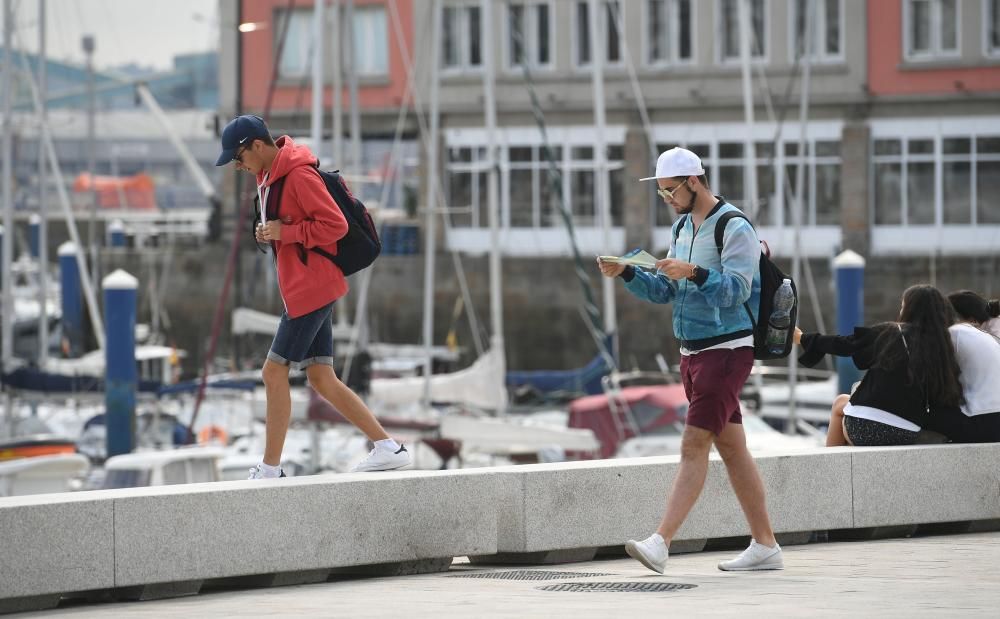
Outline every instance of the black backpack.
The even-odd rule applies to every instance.
[[[798,299],[797,289],[794,281],[780,270],[771,260],[769,256],[770,252],[766,242],[761,241],[763,247],[760,255],[759,266],[761,289],[757,316],[766,318],[762,320],[756,320],[748,301],[744,305],[753,326],[754,358],[760,360],[769,360],[787,357],[790,353],[793,345],[794,329],[797,323]],[[783,351],[779,354],[772,353],[767,344],[768,319],[773,311],[773,298],[785,278],[790,280],[795,301],[790,312],[790,323],[786,333]],[[715,225],[714,235],[716,247],[721,258],[723,249],[725,229],[729,221],[735,218],[741,218],[752,224],[747,216],[739,211],[727,211],[719,216]],[[675,244],[681,228],[686,224],[688,215],[684,215],[674,227],[673,237]]]
[[[339,171],[324,171],[315,166],[316,171],[323,180],[329,193],[344,216],[348,224],[348,233],[337,242],[339,252],[335,255],[317,247],[308,249],[330,260],[339,267],[346,277],[371,265],[381,252],[381,243],[374,223],[364,204],[351,193]],[[275,206],[267,213],[267,221],[279,218],[280,203],[285,177],[270,185],[269,201]],[[255,217],[251,227],[253,231],[260,218],[260,209],[259,200],[255,199]],[[299,245],[299,259],[305,264],[309,258],[305,248]]]

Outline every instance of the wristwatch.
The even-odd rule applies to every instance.
[[[703,270],[699,265],[694,265],[691,275],[686,278],[689,281],[695,281],[698,279],[699,273]]]

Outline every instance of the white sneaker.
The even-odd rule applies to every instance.
[[[395,452],[390,448],[376,444],[367,457],[350,470],[353,472],[366,472],[387,471],[396,470],[410,465],[412,461],[409,453],[402,444]]]
[[[265,476],[264,472],[261,466],[259,464],[249,469],[249,475],[248,480],[252,480],[270,478],[279,478],[287,477],[283,470],[280,470],[280,474],[276,477],[269,477]]]
[[[740,554],[736,559],[720,562],[718,568],[724,571],[745,571],[768,570],[783,570],[783,561],[781,547],[776,544],[773,548],[758,543],[752,539],[749,547]]]
[[[625,546],[627,554],[641,563],[648,568],[661,574],[664,573],[669,554],[668,548],[660,534],[654,534],[642,541],[628,540]]]

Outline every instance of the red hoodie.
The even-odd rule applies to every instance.
[[[264,172],[257,175],[258,186],[268,187],[281,178],[285,178],[277,214],[281,221],[281,240],[272,243],[276,258],[279,289],[289,318],[296,318],[316,310],[345,295],[348,290],[347,280],[340,269],[327,258],[317,253],[303,250],[318,247],[332,254],[337,255],[337,241],[347,234],[348,224],[315,168],[318,160],[307,147],[295,144],[289,136],[282,136],[274,142],[279,149],[264,183]],[[269,212],[274,213],[273,197],[268,195]]]

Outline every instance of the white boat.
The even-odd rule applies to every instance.
[[[77,489],[77,482],[84,477],[89,467],[89,461],[85,456],[78,454],[59,454],[52,455],[20,458],[8,461],[0,462],[0,497],[62,492]]]
[[[219,461],[223,456],[223,450],[215,448],[194,447],[160,451],[151,451],[126,454],[111,457],[104,463],[104,475],[99,487],[103,489],[169,485],[189,483],[212,482],[220,480]]]

